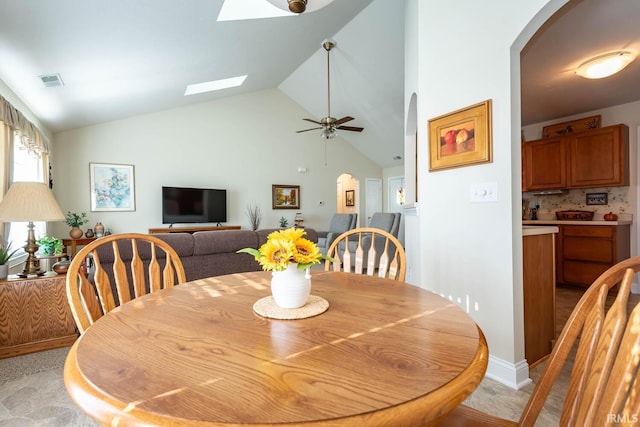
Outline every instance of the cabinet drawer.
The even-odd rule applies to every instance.
[[[565,236],[563,240],[563,255],[565,259],[610,263],[615,263],[613,259],[614,249],[612,240],[594,238],[574,237],[569,237]]]
[[[573,261],[564,261],[563,264],[564,282],[569,283],[586,285],[587,286],[591,285],[595,280],[599,276],[611,266],[608,264],[600,264],[587,262]]]
[[[612,226],[592,226],[584,225],[586,226],[578,225],[564,225],[563,228],[563,234],[566,236],[571,236],[598,237],[609,238],[613,236],[615,232],[615,228]]]

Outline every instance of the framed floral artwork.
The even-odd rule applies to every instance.
[[[490,163],[492,159],[492,130],[491,99],[429,120],[429,171],[435,171],[483,163]]]
[[[90,163],[90,185],[91,211],[135,211],[134,165]]]
[[[300,209],[300,186],[296,185],[272,185],[272,209]]]

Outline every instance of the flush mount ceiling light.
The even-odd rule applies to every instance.
[[[334,0],[267,0],[268,2],[282,10],[287,10],[294,13],[299,14],[303,12],[312,12],[320,9],[326,6]]]
[[[581,64],[576,70],[576,74],[582,77],[590,79],[596,79],[608,77],[620,71],[633,61],[635,57],[631,52],[621,51],[597,56]]]
[[[188,85],[185,91],[184,96],[192,95],[207,92],[229,88],[238,86],[242,85],[247,77],[247,75],[240,76],[231,78],[212,81]]]

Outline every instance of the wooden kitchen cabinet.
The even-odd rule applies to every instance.
[[[568,136],[569,168],[569,188],[586,188],[620,186],[629,186],[629,180],[629,133],[627,125],[619,125],[596,129]]]
[[[557,282],[588,287],[601,274],[610,267],[630,256],[630,225],[561,225],[558,237],[557,254]]]
[[[523,236],[523,295],[524,317],[525,357],[531,368],[544,360],[551,352],[555,339],[555,233]]]
[[[625,186],[629,185],[629,144],[628,127],[622,124],[555,137],[522,143],[522,181],[523,191],[554,190],[559,189]]]
[[[75,341],[78,335],[67,299],[65,287],[66,275],[60,275],[53,277],[43,277],[23,279],[0,280],[0,358],[4,358],[32,352],[55,348],[69,346]]]
[[[523,191],[555,189],[567,188],[566,163],[566,150],[567,146],[563,137],[555,137],[524,143],[522,148],[523,166]]]

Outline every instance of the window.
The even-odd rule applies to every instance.
[[[41,157],[28,152],[21,143],[17,134],[14,137],[12,182],[19,181],[38,181],[43,182],[43,170]],[[28,233],[27,222],[12,222],[8,240],[11,244],[12,248],[19,248],[24,246],[26,242]],[[34,222],[36,239],[46,235],[46,222]],[[20,257],[16,257],[14,262],[17,261],[21,262],[24,260]]]

